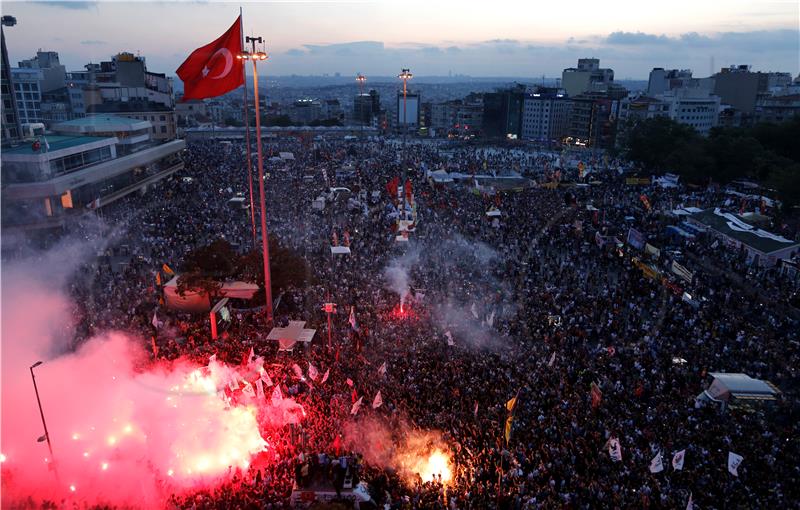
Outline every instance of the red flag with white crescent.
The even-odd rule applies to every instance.
[[[244,68],[237,56],[242,53],[242,29],[240,16],[230,28],[221,36],[212,42],[193,51],[175,72],[183,82],[184,86],[183,100],[208,98],[222,95],[244,84]]]

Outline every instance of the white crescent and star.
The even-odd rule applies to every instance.
[[[227,48],[220,48],[209,58],[206,65],[202,70],[202,74],[204,78],[215,79],[221,79],[228,75],[233,66],[233,56]],[[225,59],[225,67],[221,72],[213,76],[208,76],[210,70],[208,65],[212,63],[219,53],[223,55]]]

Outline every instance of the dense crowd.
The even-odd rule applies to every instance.
[[[143,194],[128,197],[101,210],[104,221],[119,227],[106,250],[70,284],[80,326],[76,342],[110,328],[131,331],[150,349],[154,336],[159,358],[192,357],[203,363],[212,354],[232,364],[241,363],[250,350],[283,367],[269,375],[309,413],[300,426],[266,431],[274,457],[212,489],[168,497],[168,508],[287,508],[293,486],[320,476],[341,487],[340,456],[359,463],[359,475],[377,506],[396,509],[685,508],[690,497],[698,508],[796,508],[800,499],[800,454],[797,405],[798,323],[784,297],[797,290],[798,281],[745,263],[742,254],[716,245],[710,233],[687,240],[668,237],[664,227],[677,220],[660,212],[681,204],[719,208],[726,198],[721,191],[626,186],[623,163],[606,158],[525,150],[386,141],[310,141],[293,139],[273,142],[266,153],[293,152],[295,160],[269,160],[267,184],[268,232],[309,263],[305,282],[277,290],[276,323],[299,318],[318,331],[310,348],[283,355],[263,339],[268,331],[262,309],[235,309],[221,341],[211,341],[207,314],[183,315],[160,305],[154,274],[165,263],[179,271],[188,252],[222,237],[243,253],[254,246],[250,211],[230,207],[227,200],[240,194],[250,199],[242,147],[210,141],[189,144],[184,171]],[[370,463],[369,445],[346,435],[347,423],[370,418],[393,430],[435,431],[449,448],[454,472],[452,481],[410,479],[392,466]],[[698,406],[694,398],[707,387],[709,372],[742,372],[774,382],[784,393],[775,405],[722,412],[716,406]],[[455,185],[434,185],[424,174],[441,169],[467,174],[515,171],[537,184],[558,179],[583,185],[550,189],[539,187],[495,194],[471,190],[472,178]],[[698,300],[694,306],[657,278],[649,278],[635,264],[649,256],[623,243],[631,226],[661,250],[651,264],[665,273],[674,257],[695,273],[692,283],[675,282]],[[396,241],[390,182],[396,175],[411,180],[419,220],[408,242]],[[315,212],[311,202],[334,185],[381,196],[354,209],[337,202]],[[394,265],[408,273],[407,315],[394,314],[402,298],[387,280],[386,269]],[[298,378],[291,366],[311,364],[331,373],[324,385]],[[327,299],[337,303],[332,348],[327,348],[326,315],[319,309]],[[349,232],[351,255],[330,255],[332,232]],[[727,471],[729,450],[745,457],[736,477]],[[652,474],[647,466],[660,451],[667,469]],[[669,466],[673,453],[687,450],[682,471]],[[581,159],[594,171],[583,177],[569,163]],[[609,456],[609,439],[619,440],[623,460]],[[517,396],[510,429],[506,435],[507,401]],[[356,394],[366,401],[356,417],[350,413]],[[373,410],[369,404],[379,390],[384,404]],[[592,402],[592,383],[602,392],[599,402]],[[497,221],[485,214],[492,207],[502,212]],[[647,194],[653,211],[644,208],[640,195]],[[597,243],[597,235],[622,242]],[[785,228],[780,235],[797,238],[797,233]],[[153,327],[154,311],[165,325]],[[357,328],[348,322],[352,306]]]

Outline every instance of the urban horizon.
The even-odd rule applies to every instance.
[[[326,3],[278,3],[245,5],[243,22],[246,33],[264,36],[271,58],[262,75],[275,77],[352,75],[393,76],[400,67],[411,67],[418,78],[533,79],[558,76],[580,58],[599,58],[604,65],[615,70],[617,79],[644,80],[653,67],[690,69],[698,76],[709,76],[724,67],[747,64],[755,71],[800,73],[800,34],[796,22],[800,13],[796,4],[776,2],[763,6],[758,3],[740,2],[723,10],[708,9],[703,22],[676,22],[673,15],[656,8],[661,18],[635,24],[625,19],[622,8],[588,23],[585,12],[569,29],[551,30],[545,20],[564,23],[564,12],[538,12],[515,5],[522,18],[530,17],[530,25],[522,28],[519,21],[495,20],[491,27],[484,27],[463,9],[426,8],[416,17],[381,3],[352,4]],[[240,14],[236,6],[223,2],[206,4],[168,3],[120,2],[44,2],[5,2],[4,13],[17,17],[18,27],[6,34],[11,63],[31,57],[37,49],[57,51],[68,71],[81,70],[87,64],[126,51],[146,57],[151,70],[173,76],[178,66],[193,49],[222,33]],[[425,19],[413,31],[397,33],[397,24]],[[434,30],[431,20],[447,19],[453,25]],[[728,20],[741,12],[746,22]],[[582,4],[587,13],[594,8]],[[104,24],[96,24],[100,15]]]

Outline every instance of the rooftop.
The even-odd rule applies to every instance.
[[[800,247],[800,243],[762,230],[755,226],[740,216],[729,213],[725,213],[718,209],[707,209],[691,215],[691,218],[729,237],[737,240],[765,254],[771,253],[791,247]]]
[[[16,147],[3,148],[3,155],[30,155],[39,153],[52,152],[59,150],[66,149],[111,138],[94,136],[75,136],[53,135],[49,135],[40,138],[41,147],[39,151],[34,151],[32,147],[33,142],[25,142]],[[44,141],[45,137],[49,145],[49,151],[46,150]]]
[[[53,126],[53,130],[57,132],[62,131],[67,132],[84,133],[103,132],[132,131],[151,128],[151,124],[147,121],[111,115],[94,115],[59,123]]]

